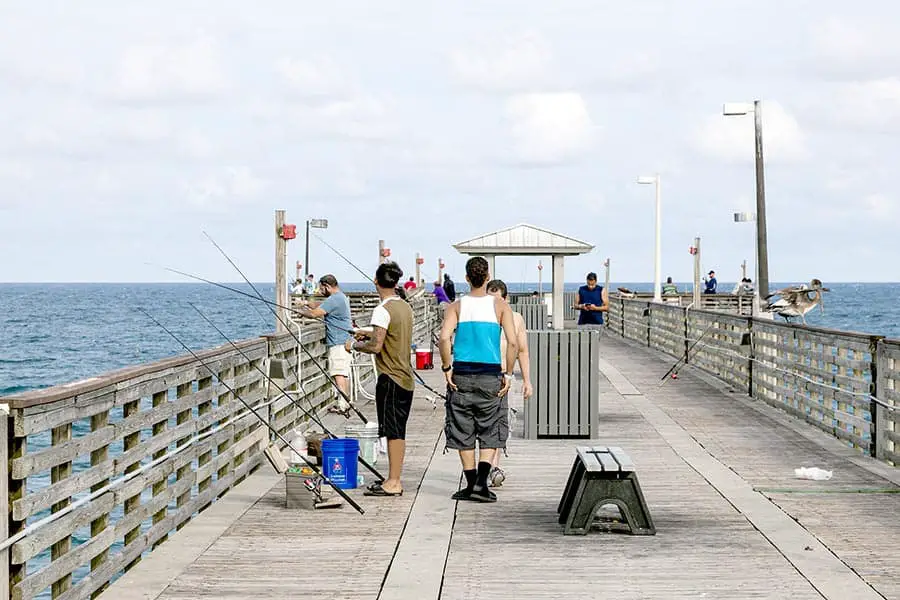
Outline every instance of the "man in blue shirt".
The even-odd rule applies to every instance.
[[[329,372],[338,386],[348,398],[350,393],[349,384],[351,356],[345,347],[345,343],[351,336],[352,325],[349,301],[340,289],[336,279],[333,275],[329,274],[319,278],[319,289],[326,298],[322,303],[313,302],[303,303],[300,310],[302,315],[323,318],[325,322],[326,336],[325,340],[328,351],[328,364]],[[343,397],[338,397],[338,412],[345,412],[350,409]]]
[[[578,291],[576,302],[574,308],[580,311],[578,322],[579,328],[587,329],[596,328],[603,325],[603,313],[608,311],[608,293],[603,287],[597,285],[597,275],[593,272],[589,272],[586,278],[586,285],[581,286]]]
[[[717,281],[714,271],[710,271],[708,280],[705,279],[705,285],[704,294],[713,294],[717,293]]]

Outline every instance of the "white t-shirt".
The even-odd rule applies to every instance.
[[[377,326],[387,330],[391,320],[390,314],[384,306],[388,302],[398,300],[403,300],[396,296],[387,298],[377,305],[373,311],[370,323],[371,326]]]

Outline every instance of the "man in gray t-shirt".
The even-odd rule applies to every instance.
[[[336,279],[333,275],[329,274],[319,278],[319,288],[326,299],[320,303],[313,302],[305,303],[301,308],[301,314],[324,319],[326,330],[326,345],[328,349],[328,360],[329,374],[333,377],[335,382],[348,398],[350,393],[349,384],[351,361],[351,355],[345,348],[345,343],[351,336],[352,325],[349,301],[345,295],[340,289]],[[338,412],[344,412],[349,411],[349,406],[344,398],[338,397]]]

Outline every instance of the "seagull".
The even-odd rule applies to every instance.
[[[765,297],[768,303],[764,311],[780,315],[788,322],[793,318],[799,317],[806,326],[805,315],[818,304],[824,313],[823,292],[830,292],[829,288],[824,287],[819,279],[812,279],[809,285],[803,284],[778,290]],[[779,296],[779,300],[771,301],[774,296]]]

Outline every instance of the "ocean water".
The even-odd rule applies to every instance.
[[[188,305],[192,302],[233,340],[244,339],[274,331],[275,318],[264,303],[203,283],[149,284],[0,284],[0,396],[56,385],[102,374],[115,369],[185,353],[181,346],[137,309],[142,307],[168,327],[194,350],[220,345],[226,342]],[[807,321],[812,325],[900,338],[900,283],[828,283],[831,290],[825,297],[825,313],[816,309],[807,315]],[[651,291],[650,283],[624,282],[610,284],[611,289],[621,286],[638,291]],[[538,289],[537,282],[509,282],[510,291],[528,291]],[[274,300],[274,285],[270,283],[255,284],[264,296]],[[352,283],[343,285],[347,291],[373,290],[372,284]],[[250,287],[241,283],[227,283],[250,294]],[[576,291],[580,283],[574,282],[565,285],[567,291]],[[464,282],[456,282],[457,291],[464,292],[468,288]],[[722,282],[719,289],[731,289],[733,283]],[[789,284],[773,283],[773,289]],[[549,284],[544,281],[543,290],[549,291]]]
[[[143,308],[172,330],[187,345],[196,351],[227,343],[189,304],[193,303],[233,340],[245,339],[274,331],[275,318],[264,303],[203,283],[149,284],[0,284],[0,396],[53,386],[102,374],[123,367],[186,353],[181,346],[137,309]],[[806,319],[812,325],[900,338],[900,283],[828,283],[831,292],[826,295],[824,314],[815,309]],[[49,472],[28,479],[28,493],[49,485]],[[29,436],[29,448],[35,450],[49,444],[49,435]],[[537,282],[509,283],[510,292],[538,290]],[[611,289],[621,286],[638,291],[651,291],[650,283],[611,283]],[[29,573],[34,572],[49,560],[49,550],[29,562]],[[275,291],[273,283],[255,284],[264,296],[274,300]],[[346,291],[374,290],[371,284],[343,284]],[[88,456],[73,464],[74,474],[90,466]],[[75,533],[75,546],[89,537],[88,528]],[[76,423],[74,436],[88,432],[85,424]],[[228,283],[232,287],[251,293],[247,284]],[[566,291],[578,290],[579,281],[565,284]],[[458,293],[468,290],[464,282],[455,283]],[[113,522],[122,516],[120,507],[111,515]],[[721,282],[719,288],[731,290],[733,283]],[[87,573],[86,567],[75,574],[76,581]],[[43,518],[49,510],[28,520]],[[772,290],[785,285],[772,283]],[[112,455],[122,450],[112,446]],[[551,289],[545,281],[543,291]]]

